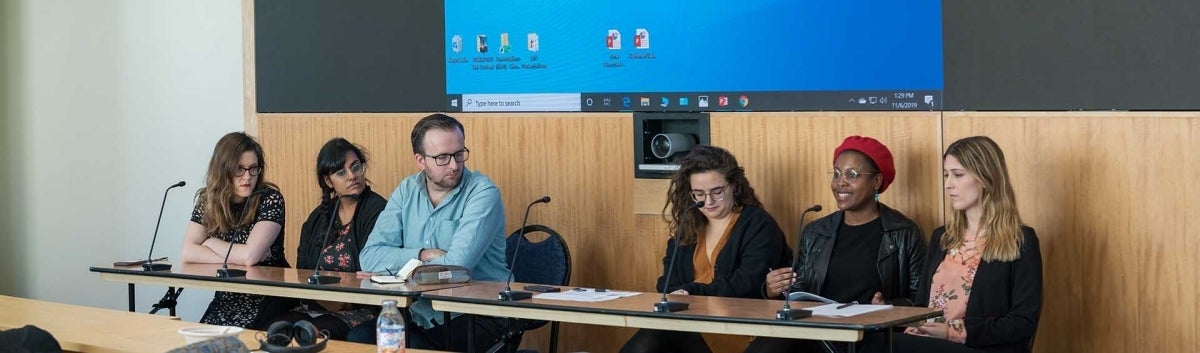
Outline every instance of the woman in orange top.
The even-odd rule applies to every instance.
[[[763,272],[786,265],[790,257],[782,231],[772,216],[765,211],[734,156],[720,147],[698,146],[679,161],[680,169],[673,177],[668,192],[668,201],[663,211],[670,211],[669,232],[678,232],[668,240],[664,262],[664,275],[658,279],[657,290],[677,295],[695,295],[752,298],[759,298]],[[621,353],[660,352],[702,353],[711,351],[700,333],[641,329],[621,349]],[[677,256],[668,283],[666,278],[672,255]]]

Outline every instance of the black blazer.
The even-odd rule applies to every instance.
[[[683,289],[694,295],[752,298],[759,298],[759,289],[763,284],[765,275],[769,270],[787,266],[790,256],[782,231],[772,216],[760,207],[745,206],[718,256],[714,271],[714,280],[709,284],[694,283],[695,270],[692,260],[696,247],[696,243],[680,246],[674,268],[670,278],[671,283],[666,285],[667,292]],[[664,290],[665,273],[670,266],[671,256],[676,245],[675,238],[668,239],[666,254],[663,259],[664,267],[664,276],[659,277],[656,288],[660,293]]]
[[[315,268],[318,249],[330,222],[329,213],[330,203],[326,200],[316,207],[302,226],[300,242],[297,251],[297,269],[311,269]],[[387,199],[372,191],[368,185],[359,197],[359,202],[352,220],[351,232],[354,236],[353,246],[358,247],[350,252],[357,255],[354,260],[354,271],[361,271],[360,261],[357,257],[375,225],[378,216],[387,204]]]
[[[889,304],[901,306],[912,306],[916,299],[926,255],[920,227],[898,211],[879,202],[878,207],[883,230],[881,242],[876,261],[876,266],[882,287],[882,295]],[[838,230],[843,221],[844,211],[840,210],[829,215],[816,220],[804,227],[800,241],[796,271],[797,279],[791,291],[804,291],[820,295],[827,272]]]
[[[966,346],[990,352],[1030,353],[1032,341],[1037,329],[1042,303],[1042,263],[1039,241],[1033,228],[1022,226],[1024,236],[1019,259],[1011,262],[989,261],[981,262],[974,277],[973,287],[969,296],[964,321],[967,334]],[[946,251],[940,248],[940,239],[945,231],[945,227],[940,227],[933,232],[928,250],[929,256],[926,262],[918,299],[920,304],[927,307],[933,274],[946,256]]]

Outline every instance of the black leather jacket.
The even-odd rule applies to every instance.
[[[916,300],[926,249],[919,226],[899,212],[879,202],[879,209],[883,231],[881,245],[877,259],[877,267],[882,285],[882,295],[889,304],[901,306],[913,306]],[[824,282],[837,231],[843,220],[844,212],[840,210],[825,217],[815,220],[804,228],[801,239],[796,281],[791,291],[803,291],[820,295]]]

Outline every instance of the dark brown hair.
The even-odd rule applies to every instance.
[[[682,245],[694,243],[699,233],[708,223],[707,218],[694,209],[688,208],[696,203],[692,200],[690,178],[694,174],[714,171],[722,174],[730,185],[726,191],[732,198],[735,213],[747,205],[761,207],[761,203],[746,177],[744,169],[740,167],[735,157],[725,149],[713,146],[700,145],[693,148],[689,153],[679,160],[680,168],[672,177],[667,196],[668,200],[663,209],[664,220],[668,221],[668,232],[672,233],[680,230],[680,234],[675,234],[677,242]]]

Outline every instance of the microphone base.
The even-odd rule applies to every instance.
[[[308,278],[308,284],[322,285],[327,284],[340,283],[342,277],[336,276],[331,276],[314,274]]]
[[[216,277],[221,278],[226,278],[245,277],[247,271],[243,270],[223,268],[217,270]]]
[[[777,311],[776,316],[776,320],[783,321],[789,321],[801,319],[806,318],[812,316],[811,311],[802,309],[781,309]]]
[[[533,293],[524,291],[505,290],[505,291],[498,292],[498,300],[503,301],[516,301],[527,300],[532,299]]]
[[[172,264],[158,263],[144,263],[141,268],[145,271],[167,271],[172,268]]]
[[[661,301],[654,304],[654,312],[663,313],[670,313],[684,311],[688,310],[690,304],[682,302],[675,302]]]

